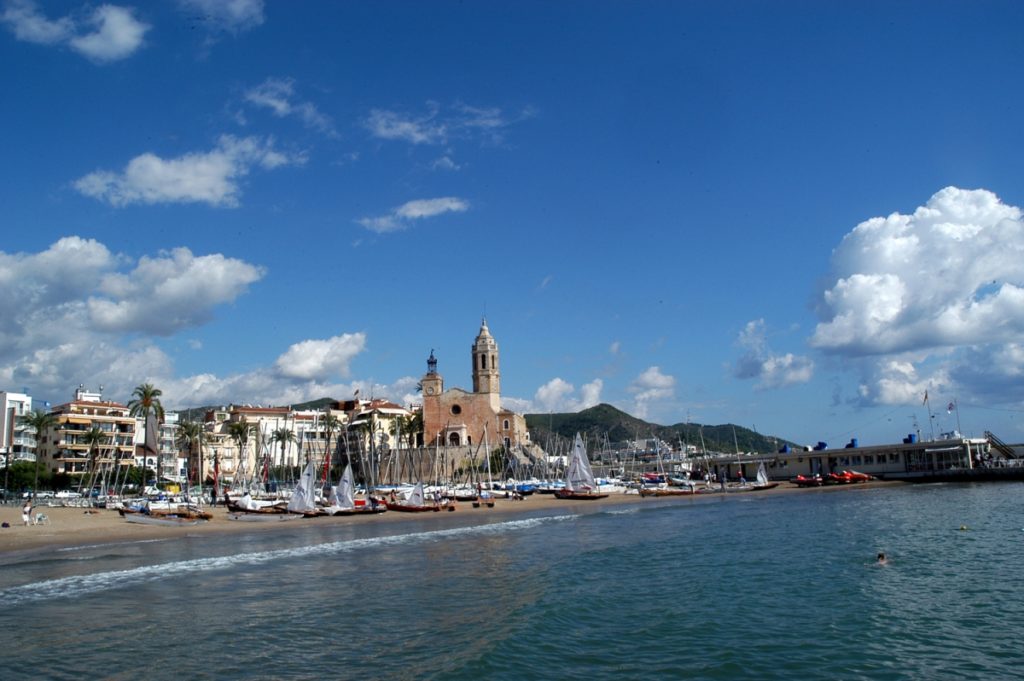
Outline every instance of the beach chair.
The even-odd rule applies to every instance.
[[[42,513],[37,513],[34,517],[34,525],[49,525],[50,521],[47,515]]]

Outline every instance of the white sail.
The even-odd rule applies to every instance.
[[[763,461],[759,465],[757,472],[756,481],[758,485],[766,485],[769,481]]]
[[[338,485],[332,488],[331,500],[331,506],[340,509],[346,510],[354,508],[354,480],[351,465],[347,464]]]
[[[566,472],[566,489],[573,491],[589,491],[595,489],[595,481],[582,439],[577,432],[575,439],[572,454]]]
[[[425,501],[423,483],[419,482],[415,486],[409,495],[406,501],[406,504],[412,506],[421,506],[425,505]]]
[[[288,504],[288,510],[294,512],[303,512],[315,509],[315,473],[313,461],[310,459],[302,473]]]

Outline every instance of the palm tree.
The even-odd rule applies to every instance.
[[[34,470],[33,493],[36,491],[38,484],[38,468],[40,448],[40,444],[47,431],[57,425],[57,418],[53,415],[41,409],[37,409],[32,412],[21,417],[23,423],[31,428],[35,431],[35,441],[36,439]],[[8,489],[5,479],[5,490]],[[9,470],[9,464],[6,469]]]
[[[421,446],[424,427],[423,414],[422,410],[418,410],[413,412],[404,425],[406,435],[410,448]]]
[[[236,421],[228,424],[227,429],[228,433],[238,447],[239,451],[238,462],[235,468],[236,482],[237,484],[237,476],[243,469],[247,460],[245,451],[248,440],[256,425],[245,421]]]
[[[108,434],[97,426],[94,425],[81,437],[84,444],[88,445],[88,464],[87,471],[82,476],[79,481],[79,492],[82,492],[82,484],[88,476],[89,480],[86,494],[87,498],[91,498],[91,493],[97,473],[97,467],[98,451],[100,446],[105,443],[108,438]]]
[[[197,462],[195,455],[198,449],[197,479],[199,477],[200,495],[202,488],[202,443],[204,430],[201,423],[189,420],[179,422],[175,445],[186,452],[188,461],[187,469],[191,471]]]
[[[147,382],[136,387],[132,393],[133,397],[128,404],[130,414],[135,417],[142,417],[148,427],[148,420],[151,415],[159,422],[164,419],[164,410],[159,399],[162,394],[161,390]],[[162,460],[159,449],[159,443],[149,441],[149,428],[146,426],[146,438],[144,450],[157,452],[157,469],[156,484],[159,488],[162,464]],[[145,489],[146,477],[146,468],[144,462],[143,467],[142,485]]]
[[[285,454],[286,446],[290,443],[295,442],[296,439],[294,431],[286,427],[280,427],[273,431],[271,436],[274,443],[279,443],[281,452],[280,465],[282,468],[285,464]]]
[[[322,422],[323,427],[326,432],[324,478],[325,483],[330,469],[332,457],[332,451],[330,446],[331,442],[331,436],[340,428],[341,424],[339,419],[325,410]]]

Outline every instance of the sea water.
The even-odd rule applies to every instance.
[[[597,508],[574,506],[516,516],[490,516],[482,509],[391,523],[359,522],[345,525],[306,523],[286,531],[116,544],[0,558],[0,617],[4,679],[480,679],[588,678],[965,679],[1021,678],[1024,601],[1019,594],[1024,543],[1021,483],[860,488],[767,495],[747,494],[654,500]],[[874,563],[878,552],[889,555],[887,566]]]

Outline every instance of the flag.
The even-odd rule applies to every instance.
[[[924,394],[924,398],[922,404],[927,404],[928,400],[928,394],[927,389]]]
[[[947,413],[952,413],[952,412],[955,408],[955,404],[951,401],[948,405],[947,409]]]

